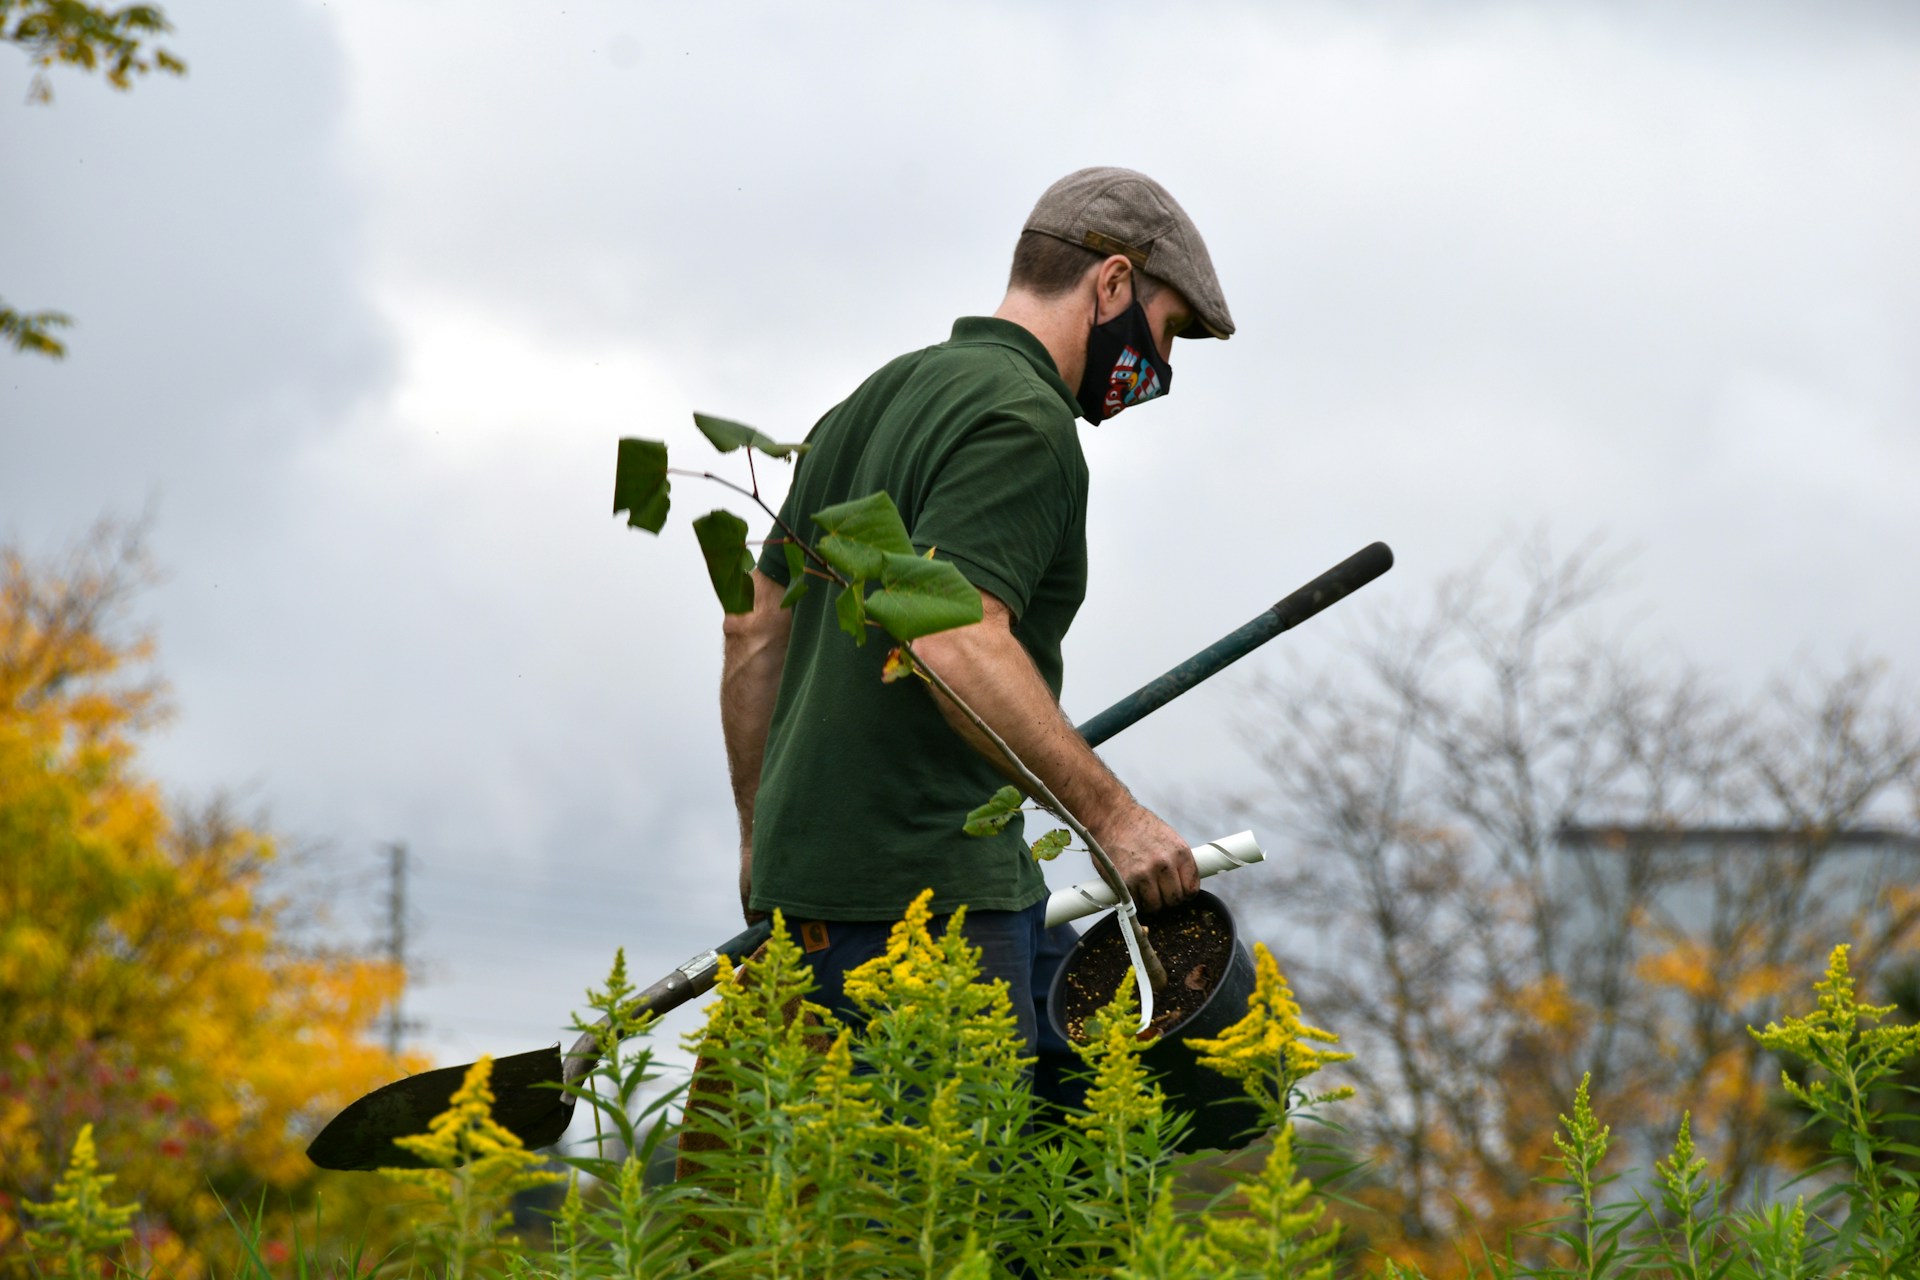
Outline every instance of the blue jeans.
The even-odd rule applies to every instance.
[[[962,930],[968,942],[981,950],[981,980],[1005,980],[1026,1053],[1038,1057],[1032,1078],[1035,1095],[1045,1105],[1077,1107],[1083,1103],[1085,1082],[1067,1077],[1082,1068],[1077,1055],[1051,1025],[1046,1010],[1047,994],[1057,971],[1079,936],[1069,925],[1045,926],[1045,901],[1020,911],[967,911]],[[844,1024],[858,1028],[865,1021],[843,993],[845,973],[885,951],[892,923],[877,921],[798,921],[792,930],[820,988],[810,997],[833,1012]],[[930,929],[936,937],[944,934],[951,917],[934,916]]]

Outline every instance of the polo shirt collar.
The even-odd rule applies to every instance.
[[[1076,396],[1061,377],[1051,355],[1041,341],[1027,329],[1011,321],[995,317],[961,317],[954,324],[950,345],[998,345],[1014,350],[1025,358],[1058,394],[1072,413],[1079,415],[1080,409]]]

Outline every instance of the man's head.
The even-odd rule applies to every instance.
[[[1228,337],[1235,330],[1204,243],[1191,220],[1163,187],[1144,175],[1121,168],[1093,168],[1072,173],[1046,190],[1030,215],[1015,250],[1007,300],[1000,313],[1027,325],[1043,338],[1068,382],[1079,382],[1082,411],[1095,422],[1168,390],[1173,337]]]

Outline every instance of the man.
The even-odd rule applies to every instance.
[[[1144,912],[1179,902],[1199,887],[1188,844],[1128,791],[1076,733],[1059,708],[1062,639],[1085,593],[1087,473],[1074,416],[1096,423],[1169,391],[1173,338],[1229,337],[1234,328],[1198,229],[1163,187],[1134,171],[1105,167],[1074,172],[1043,193],[1020,235],[1007,293],[993,317],[959,319],[948,342],[895,359],[815,425],[780,520],[813,541],[812,512],[883,489],[895,500],[917,548],[953,562],[982,593],[983,621],[919,640],[914,648],[1089,828],[1113,858]],[[1030,1052],[1041,1052],[1041,1093],[1065,1048],[1046,1028],[1045,991],[1074,933],[1044,928],[1045,884],[1016,823],[994,838],[963,835],[964,817],[1002,785],[998,753],[945,698],[920,681],[882,682],[886,644],[857,645],[840,629],[828,590],[811,590],[791,611],[779,608],[789,574],[783,546],[771,540],[759,560],[754,611],[726,618],[721,711],[741,832],[740,889],[748,918],[782,908],[821,984],[820,1001],[846,1018],[841,975],[883,949],[890,928],[921,889],[932,887],[938,916],[968,906],[964,929],[990,977],[1005,978]]]

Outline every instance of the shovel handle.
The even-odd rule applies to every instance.
[[[1392,550],[1383,542],[1374,542],[1283,598],[1255,618],[1080,726],[1081,735],[1094,747],[1261,646],[1387,572],[1394,563]]]

